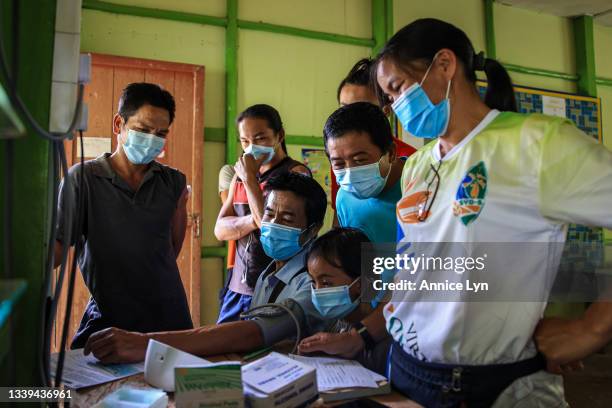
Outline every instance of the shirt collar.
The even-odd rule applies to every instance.
[[[104,153],[95,159],[91,161],[91,168],[93,174],[105,178],[114,179],[117,175],[115,171],[112,167],[110,163],[110,159],[111,153]],[[161,171],[161,164],[156,161],[152,161],[147,172],[147,173]]]
[[[476,127],[472,129],[468,135],[457,144],[443,157],[441,157],[440,150],[440,142],[439,137],[431,151],[432,157],[436,162],[443,161],[443,162],[448,160],[458,153],[457,152],[478,134],[496,118],[500,112],[495,109],[491,109],[487,114]]]

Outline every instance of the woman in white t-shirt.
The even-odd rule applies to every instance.
[[[398,241],[418,245],[424,243],[463,243],[464,247],[486,249],[499,253],[486,261],[489,284],[498,291],[475,303],[473,293],[455,292],[445,301],[418,301],[408,292],[396,292],[382,314],[363,320],[369,339],[382,339],[387,331],[394,339],[390,361],[390,373],[393,386],[426,407],[543,406],[566,406],[560,373],[580,366],[580,360],[602,348],[612,339],[612,302],[595,301],[579,320],[541,319],[559,264],[568,222],[612,228],[612,153],[564,119],[537,114],[517,114],[511,81],[505,69],[496,61],[475,53],[467,34],[452,25],[436,19],[419,19],[400,30],[390,39],[378,57],[375,75],[382,91],[394,101],[393,108],[404,128],[416,137],[437,138],[409,158],[402,174],[402,197],[397,206],[399,233]],[[305,340],[301,350],[352,356],[367,344],[362,332],[353,331],[322,342]],[[483,103],[475,84],[477,69],[485,72],[489,86]],[[421,269],[411,279],[416,281],[433,278]],[[433,255],[445,255],[434,245]]]

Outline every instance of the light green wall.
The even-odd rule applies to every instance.
[[[502,62],[524,66],[532,67],[567,73],[575,73],[573,45],[573,33],[571,21],[568,19],[507,6],[495,3],[494,10],[497,56]],[[552,78],[545,78],[531,75],[519,74],[512,72],[511,76],[515,84],[567,92],[576,92],[575,83]]]
[[[606,27],[595,23],[594,28],[595,58],[596,72],[598,77],[603,77],[612,78],[612,27]],[[604,134],[608,136],[604,138],[604,142],[608,148],[612,149],[612,87],[608,86],[597,86],[598,95],[602,101],[602,115]]]
[[[483,50],[485,46],[484,17],[483,1],[479,0],[455,0],[451,1],[445,0],[411,1],[400,0],[394,0],[394,32],[416,19],[434,17],[449,22],[464,30],[473,43],[474,47],[479,50]]]
[[[167,9],[175,11],[208,15],[219,17],[225,17],[226,13],[226,2],[223,0],[177,0],[173,1],[165,0],[104,0],[108,3],[111,3],[143,7],[155,9]]]
[[[323,124],[326,118],[337,107],[336,92],[338,84],[357,59],[369,56],[371,50],[367,48],[286,36],[270,33],[241,30],[239,37],[239,70],[238,111],[255,103],[267,103],[277,108],[281,114],[288,134],[321,136]]]
[[[253,103],[269,103],[279,109],[289,134],[319,136],[326,116],[336,107],[335,94],[337,85],[356,59],[371,54],[368,48],[255,31],[239,30],[238,111]],[[206,66],[205,113],[205,127],[225,127],[224,108],[224,28],[127,16],[83,10],[82,49],[87,51],[196,64]],[[504,62],[568,73],[575,73],[572,26],[570,20],[495,3],[494,10],[498,58]],[[371,2],[367,0],[240,0],[238,18],[244,20],[257,21],[366,38],[371,36]],[[439,0],[417,1],[395,0],[394,5],[394,28],[399,28],[417,18],[436,17],[456,24],[470,36],[477,50],[485,49],[484,13],[482,0]],[[224,160],[224,144],[206,142],[204,148],[203,246],[219,245],[213,234],[214,223],[219,209],[217,190],[217,173]],[[219,0],[123,0],[116,3],[205,14],[225,17],[225,1]],[[202,263],[202,322],[213,322],[217,313],[217,292],[221,285],[222,267],[220,259],[205,259]],[[612,77],[612,29],[595,24],[596,63],[598,76]],[[575,82],[511,73],[515,84],[575,93]],[[604,129],[612,129],[612,87],[598,86],[598,92],[602,99]],[[289,146],[289,153],[299,159],[302,146]],[[608,147],[612,147],[612,136],[604,139]]]
[[[224,127],[224,62],[225,32],[224,28],[162,20],[128,16],[88,10],[83,10],[82,21],[81,47],[82,51],[194,64],[206,66],[205,107],[205,123],[207,127]],[[144,1],[134,1],[129,3],[147,3]]]
[[[370,38],[372,34],[371,25],[371,2],[367,0],[265,0],[241,0],[239,4],[239,19],[264,22],[313,30],[366,38]]]

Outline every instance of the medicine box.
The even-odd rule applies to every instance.
[[[176,366],[175,371],[175,403],[177,408],[244,408],[244,399],[241,375],[241,365],[237,362],[220,362],[203,366]]]
[[[274,352],[260,359],[242,367],[242,376],[247,407],[256,408],[265,408],[269,407],[282,408],[291,408],[304,407],[318,399],[318,395],[315,368],[299,362],[281,354]]]

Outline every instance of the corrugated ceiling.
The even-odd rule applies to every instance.
[[[502,0],[497,3],[533,10],[539,12],[566,17],[570,17],[582,15],[592,15],[596,23],[608,26],[612,26],[612,0],[520,0]]]

